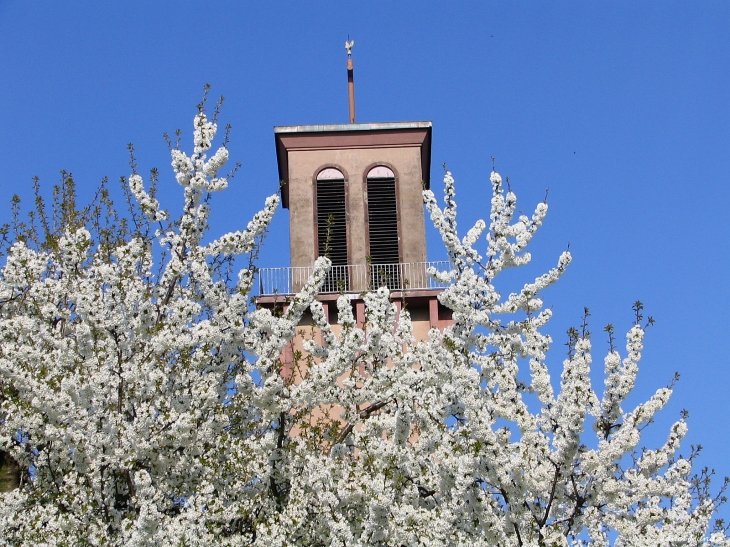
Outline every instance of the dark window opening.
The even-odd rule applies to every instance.
[[[400,277],[400,263],[396,197],[395,176],[389,169],[382,167],[377,167],[370,172],[367,179],[368,216],[371,274],[372,286],[376,288],[384,285],[392,289],[401,288]]]
[[[348,262],[345,195],[345,181],[340,172],[333,169],[326,169],[318,175],[316,187],[318,256],[326,256],[332,261],[332,267],[322,288],[323,292],[337,292],[349,290],[347,266]],[[340,178],[335,178],[338,174]]]

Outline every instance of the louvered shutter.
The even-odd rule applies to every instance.
[[[344,176],[337,170],[330,168],[323,171],[318,175],[316,187],[318,249],[319,256],[327,256],[332,262],[333,266],[325,282],[323,292],[335,292],[348,290],[348,280],[347,269],[348,259]]]
[[[397,215],[395,176],[390,169],[383,167],[377,167],[368,174],[367,183],[368,217],[371,271],[372,285],[376,287],[385,285],[392,289],[400,288],[400,275],[399,266],[400,260]]]

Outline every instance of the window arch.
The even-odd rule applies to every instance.
[[[324,291],[329,292],[348,289],[347,271],[348,257],[346,215],[345,176],[339,169],[328,167],[318,171],[316,178],[316,228],[318,244],[318,256],[328,256],[332,263],[332,268],[325,282]]]
[[[383,264],[396,264],[400,262],[398,230],[398,223],[395,176],[394,172],[389,168],[383,165],[372,168],[367,175],[367,190],[370,255],[372,263]]]
[[[318,181],[323,180],[340,180],[344,181],[344,177],[343,173],[339,170],[333,167],[329,167],[321,170],[316,177]]]
[[[400,287],[400,260],[398,226],[398,216],[396,192],[396,180],[395,173],[388,166],[378,165],[368,171],[366,179],[367,189],[369,253],[372,270],[371,275],[374,286],[386,285],[392,289]]]

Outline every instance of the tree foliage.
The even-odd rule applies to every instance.
[[[721,498],[710,495],[708,471],[692,476],[694,453],[682,458],[677,449],[687,430],[684,415],[671,427],[665,445],[653,450],[640,449],[641,432],[671,396],[672,386],[661,388],[643,405],[625,408],[638,371],[646,325],[639,302],[622,358],[609,326],[610,350],[604,359],[605,381],[600,394],[591,386],[592,345],[586,324],[569,332],[569,349],[556,393],[545,359],[552,340],[542,331],[552,315],[541,299],[542,290],[558,280],[572,259],[566,251],[550,271],[503,298],[496,285],[501,272],[530,262],[527,246],[545,218],[548,204],[540,202],[531,217],[516,213],[516,197],[493,171],[489,223],[480,220],[463,238],[458,234],[453,177],[445,175],[445,205],[441,208],[430,191],[424,191],[425,204],[450,256],[451,269],[429,273],[449,286],[438,299],[453,312],[454,325],[416,341],[408,309],[398,310],[385,287],[364,295],[367,322],[358,326],[346,295],[337,300],[337,328],[333,328],[316,298],[330,262],[319,258],[312,278],[281,314],[250,306],[257,248],[279,202],[273,195],[245,228],[205,244],[210,193],[226,188],[229,179],[218,174],[228,159],[227,141],[208,157],[218,125],[201,107],[194,121],[194,147],[190,156],[171,142],[172,168],[186,198],[180,218],[171,222],[154,195],[155,171],[148,191],[134,164],[126,185],[132,216],[118,215],[104,186],[91,206],[77,211],[72,178],[64,176],[49,219],[40,196],[27,224],[15,217],[15,231],[0,278],[0,447],[23,471],[22,486],[0,495],[0,543],[10,545],[467,545],[728,545],[722,523],[713,528],[710,520]],[[283,374],[280,357],[308,308],[314,323],[294,375]],[[233,275],[233,257],[249,255],[248,265]]]

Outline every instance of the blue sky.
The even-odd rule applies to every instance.
[[[552,266],[569,243],[575,260],[560,283],[545,293],[546,304],[553,307],[551,370],[559,376],[567,327],[578,324],[585,305],[591,309],[597,367],[602,370],[603,326],[612,322],[620,333],[631,326],[631,303],[639,298],[658,322],[649,331],[634,402],[643,401],[678,372],[682,374],[672,401],[645,435],[650,448],[664,442],[670,424],[684,408],[691,414],[684,454],[692,443],[706,447],[699,464],[716,468],[719,476],[730,475],[727,386],[730,379],[729,257],[730,101],[730,3],[724,2],[285,2],[15,2],[0,0],[0,122],[5,160],[0,175],[0,205],[16,192],[28,198],[33,175],[50,187],[62,168],[73,173],[83,195],[88,197],[104,175],[113,180],[128,173],[126,144],[133,141],[141,170],[158,167],[162,172],[161,200],[175,212],[182,196],[172,176],[162,133],[181,128],[189,139],[193,113],[205,83],[227,98],[221,120],[232,125],[231,157],[244,165],[226,193],[214,197],[211,236],[242,227],[278,185],[272,126],[348,122],[344,39],[353,37],[358,121],[433,120],[432,187],[439,193],[444,161],[456,176],[462,228],[488,214],[491,155],[527,212],[549,192],[550,211],[545,225],[534,241],[528,277]],[[288,211],[282,210],[276,217],[260,260],[262,266],[288,265]],[[429,258],[444,256],[433,230],[429,231]],[[0,207],[0,222],[9,219],[9,205]],[[509,282],[530,280],[515,272]]]

